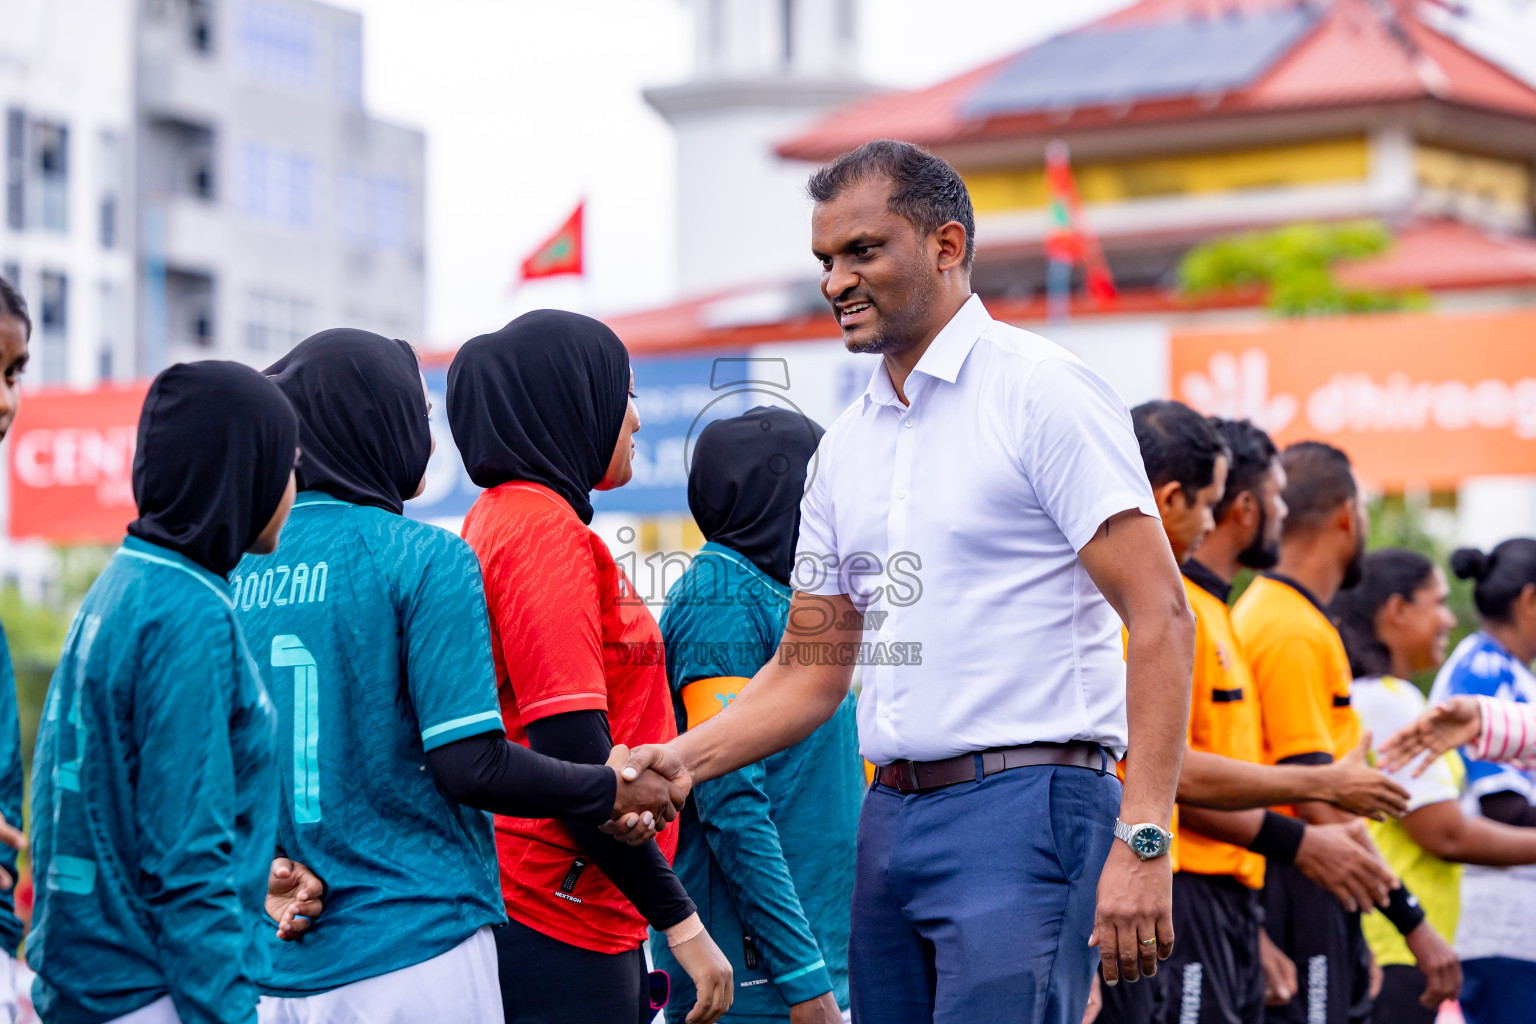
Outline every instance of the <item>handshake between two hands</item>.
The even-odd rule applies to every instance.
[[[602,831],[630,845],[639,845],[651,839],[681,812],[693,783],[681,758],[666,745],[643,745],[632,750],[620,743],[614,746],[605,764],[615,773],[617,781],[612,818],[601,827]]]

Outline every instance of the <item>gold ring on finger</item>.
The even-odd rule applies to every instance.
[[[1157,943],[1157,938],[1141,939],[1139,943],[1143,946],[1155,946]]]

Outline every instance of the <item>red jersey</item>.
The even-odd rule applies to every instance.
[[[554,491],[534,483],[512,482],[484,491],[465,518],[463,536],[479,556],[487,598],[500,702],[508,739],[527,745],[524,724],[558,714],[587,710],[606,711],[613,741],[629,745],[664,742],[677,736],[658,624],[604,544]],[[646,939],[646,921],[595,865],[588,864],[570,885],[573,862],[587,859],[558,820],[495,817],[502,889],[509,917],[572,946],[612,954],[634,950]],[[664,830],[656,839],[669,862],[676,852],[677,828]]]

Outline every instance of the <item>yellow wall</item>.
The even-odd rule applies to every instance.
[[[1369,149],[1364,137],[1210,154],[1081,165],[1073,168],[1079,191],[1085,203],[1101,203],[1155,196],[1209,193],[1365,179],[1369,169]],[[1042,169],[1038,166],[1014,170],[982,172],[964,175],[977,213],[987,214],[1042,207],[1046,202]]]
[[[1531,199],[1531,182],[1529,169],[1518,162],[1471,155],[1427,146],[1416,146],[1414,153],[1416,177],[1420,185],[1427,188],[1473,196],[1500,204],[1519,208],[1529,206]]]

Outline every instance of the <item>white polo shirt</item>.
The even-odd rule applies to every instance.
[[[1158,516],[1127,409],[1112,387],[1069,352],[1044,338],[993,320],[974,294],[935,339],[905,383],[910,405],[902,405],[883,365],[877,367],[864,394],[833,423],[820,444],[803,501],[794,586],[812,595],[847,594],[864,616],[862,688],[858,711],[861,751],[869,761],[933,760],[982,749],[1044,741],[1091,740],[1120,755],[1126,746],[1125,675],[1120,621],[1087,574],[1076,554],[1110,516],[1131,509]],[[785,654],[805,659],[847,656],[851,652],[818,650],[812,637]]]

